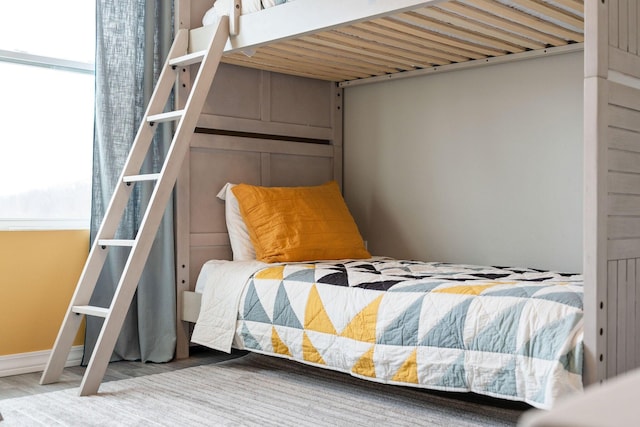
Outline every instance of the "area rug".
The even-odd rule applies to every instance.
[[[205,365],[141,377],[103,383],[97,396],[79,397],[77,388],[10,399],[0,400],[1,427],[18,426],[365,426],[514,426],[523,409],[444,393],[434,393],[416,389],[374,383],[358,379],[345,374],[321,369],[290,361],[256,354],[249,354],[239,358],[215,364]]]

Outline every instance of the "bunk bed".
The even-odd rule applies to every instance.
[[[640,250],[638,234],[639,157],[640,77],[640,10],[634,2],[622,0],[552,0],[370,1],[298,0],[240,16],[235,24],[237,33],[229,39],[222,61],[230,65],[217,75],[177,186],[177,231],[178,357],[187,357],[192,324],[198,320],[202,296],[194,290],[208,260],[232,260],[224,203],[214,197],[225,184],[243,182],[267,187],[311,186],[342,178],[342,90],[349,86],[580,50],[585,50],[584,117],[584,294],[583,353],[584,367],[575,368],[586,386],[606,379],[640,365],[640,340],[636,338],[638,298],[636,273]],[[212,35],[201,19],[213,4],[194,0],[177,2],[176,11],[179,27],[191,29],[190,49],[194,51]],[[223,107],[214,103],[221,97],[234,101]],[[185,69],[182,86],[190,86],[189,71]],[[532,402],[536,406],[549,407],[553,401]],[[257,348],[239,340],[244,348]],[[184,102],[178,90],[177,103]]]

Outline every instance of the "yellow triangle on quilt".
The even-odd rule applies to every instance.
[[[303,359],[313,363],[325,365],[326,363],[316,348],[312,343],[305,331],[303,335],[303,342],[302,346],[303,350]]]
[[[374,359],[373,361],[374,353],[374,345],[352,366],[352,373],[373,378],[376,378],[375,368]]]
[[[356,315],[345,328],[341,334],[341,336],[364,342],[372,343],[376,343],[376,329],[378,309],[383,295],[380,295]]]
[[[464,294],[469,295],[479,295],[485,290],[505,283],[490,283],[492,284],[474,285],[463,285],[444,288],[437,289],[431,292],[438,293]]]
[[[305,310],[305,320],[304,329],[335,335],[337,334],[336,330],[327,313],[315,285],[310,290],[307,303]]]
[[[255,276],[258,279],[270,279],[283,280],[284,276],[284,265],[275,266],[264,269],[256,273]]]
[[[417,361],[417,349],[415,349],[405,361],[396,373],[392,379],[394,381],[418,384]]]
[[[288,347],[281,339],[276,331],[275,327],[272,327],[272,337],[271,339],[274,352],[278,354],[286,355],[290,357],[293,357]]]

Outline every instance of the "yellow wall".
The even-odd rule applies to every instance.
[[[89,230],[73,230],[71,231],[0,231],[0,356],[51,349],[89,251]],[[82,344],[84,331],[80,330],[74,345]]]

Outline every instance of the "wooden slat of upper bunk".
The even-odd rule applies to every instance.
[[[298,0],[241,17],[239,35],[230,39],[222,62],[307,77],[342,82],[469,62],[564,46],[584,42],[584,0],[439,0],[423,1],[401,0],[390,1],[354,0]],[[191,31],[195,40],[207,37],[207,27]]]

